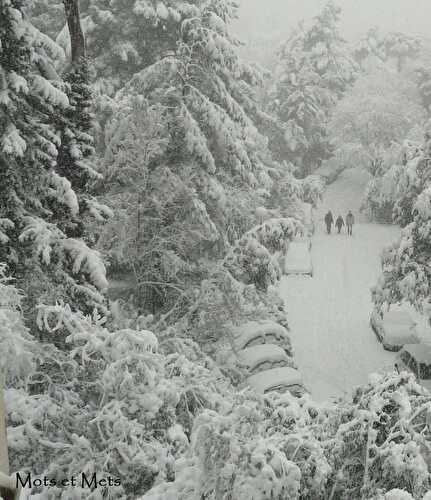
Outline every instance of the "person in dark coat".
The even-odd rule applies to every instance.
[[[355,220],[351,210],[350,209],[346,217],[346,223],[348,235],[352,236],[352,231]]]
[[[330,235],[331,231],[332,225],[334,221],[333,216],[331,211],[329,210],[324,219],[326,226],[328,235],[329,233]]]
[[[339,215],[336,220],[335,225],[336,226],[338,230],[338,234],[340,234],[342,227],[345,225],[344,220],[341,215]]]

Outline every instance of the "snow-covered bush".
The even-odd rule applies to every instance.
[[[382,274],[373,292],[374,301],[378,305],[395,303],[405,299],[430,318],[430,295],[431,277],[428,264],[430,253],[431,188],[430,179],[430,134],[426,129],[424,148],[414,148],[413,158],[408,160],[403,174],[404,182],[400,182],[400,190],[396,205],[395,213],[399,221],[405,225],[398,240],[385,248],[382,253]]]
[[[430,449],[429,445],[430,435],[429,427],[431,395],[421,386],[417,384],[413,375],[406,372],[384,376],[371,375],[369,384],[356,390],[352,402],[342,403],[326,424],[336,430],[332,438],[327,441],[326,452],[333,471],[329,486],[335,498],[346,500],[354,498],[372,498],[372,495],[381,494],[392,489],[400,488],[411,494],[416,499],[421,499],[426,492],[431,489],[431,476],[429,468]]]
[[[234,349],[232,331],[233,327],[240,326],[250,321],[273,320],[288,329],[288,323],[284,303],[275,287],[270,287],[265,291],[260,290],[253,284],[246,284],[234,278],[230,272],[223,268],[217,268],[210,277],[204,280],[196,291],[186,314],[182,320],[175,326],[179,329],[183,330],[185,335],[190,336],[200,345],[202,349],[219,362],[220,366],[225,366],[226,358],[231,355]]]
[[[44,344],[32,363],[25,363],[25,370],[20,370],[16,362],[10,367],[19,372],[19,377],[9,377],[5,397],[8,414],[10,456],[13,470],[29,470],[34,476],[42,474],[60,481],[63,477],[79,476],[82,472],[120,479],[121,485],[113,485],[109,492],[119,498],[135,498],[151,487],[155,481],[172,480],[174,459],[187,449],[195,415],[205,408],[217,411],[222,409],[230,390],[228,381],[222,377],[215,366],[195,349],[192,359],[177,351],[165,354],[159,349],[157,337],[149,331],[126,329],[111,332],[103,326],[104,319],[100,317],[88,318],[73,312],[67,306],[40,307],[39,326],[50,330],[64,328],[68,331],[67,343],[69,352],[60,351],[51,344]],[[89,498],[89,489],[72,487],[68,488],[50,487],[42,493],[42,499],[67,498]],[[92,495],[97,498],[100,490],[93,489]],[[17,336],[16,350],[20,340]]]
[[[317,414],[305,397],[301,402],[289,394],[270,396],[264,399],[246,392],[237,395],[233,401],[231,409],[223,415],[208,411],[202,413],[195,421],[189,454],[175,465],[178,471],[176,480],[172,483],[162,483],[144,496],[142,500],[161,500],[167,498],[183,499],[204,496],[210,499],[226,498],[263,500],[319,498],[328,469],[320,444],[306,433],[305,428]]]
[[[371,218],[380,222],[396,222],[403,227],[411,221],[412,215],[412,206],[420,188],[420,173],[418,169],[423,152],[420,143],[414,141],[406,140],[402,145],[394,144],[386,151],[382,158],[382,165],[378,175],[374,176],[368,184],[365,192],[363,206]]]
[[[415,500],[420,500],[430,488],[429,457],[431,395],[407,373],[371,377],[368,385],[357,389],[351,401],[345,400],[332,405],[315,405],[307,394],[299,399],[289,393],[260,396],[250,391],[236,391],[211,359],[204,355],[198,345],[172,327],[155,336],[151,331],[126,329],[110,331],[104,326],[105,320],[99,316],[85,317],[62,305],[40,307],[39,327],[53,331],[66,328],[68,349],[60,351],[54,345],[37,343],[23,326],[19,294],[2,273],[0,288],[0,337],[2,370],[6,370],[5,400],[7,409],[9,450],[12,470],[47,476],[57,480],[83,473],[118,479],[121,484],[110,485],[110,494],[117,498],[186,499],[204,495],[208,498],[234,498],[320,500],[330,497],[344,499],[393,499],[396,489],[409,493]],[[102,488],[50,487],[40,490],[39,499],[101,498]]]
[[[322,200],[324,188],[324,183],[321,177],[317,175],[312,175],[305,177],[302,181],[302,194],[301,199],[306,203],[308,203],[315,207],[317,206],[318,202]]]
[[[260,225],[253,228],[242,236],[228,253],[224,260],[224,267],[238,280],[248,284],[255,284],[257,288],[264,290],[270,285],[275,283],[281,277],[281,271],[277,262],[273,256],[276,251],[286,253],[288,248],[288,243],[302,227],[298,220],[291,218],[282,218],[278,219],[270,219]]]

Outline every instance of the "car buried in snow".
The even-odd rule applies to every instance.
[[[234,362],[237,361],[246,367],[251,375],[278,367],[294,367],[295,365],[292,358],[288,356],[282,348],[273,344],[259,344],[240,350],[233,359]]]
[[[408,344],[403,347],[397,355],[395,366],[396,369],[399,373],[403,371],[409,371],[414,374],[419,384],[426,388],[429,391],[431,391],[431,344],[417,343],[413,344]]]
[[[301,374],[297,369],[290,367],[279,367],[263,371],[259,373],[249,376],[246,381],[247,385],[259,393],[266,394],[273,391],[280,392],[288,392],[297,397],[301,397],[308,392],[304,385]]]
[[[272,344],[280,346],[290,356],[292,356],[292,351],[290,338],[287,329],[281,325],[273,321],[267,320],[262,321],[251,321],[235,328],[233,332],[235,348],[239,351],[243,349],[257,345],[266,344]]]
[[[374,308],[370,318],[370,324],[378,339],[386,350],[393,351],[398,351],[406,344],[416,344],[420,342],[417,327],[417,323],[414,318],[414,314],[410,307],[405,304],[399,305],[392,305],[388,311],[382,311]]]
[[[311,243],[310,238],[304,237],[302,238],[297,238],[290,242],[285,259],[284,266],[284,273],[288,275],[293,274],[299,274],[313,276],[313,268],[310,249],[311,249]]]

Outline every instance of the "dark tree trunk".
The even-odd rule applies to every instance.
[[[86,51],[84,34],[83,33],[80,19],[79,0],[63,0],[71,42],[71,51],[72,63],[73,65],[77,64],[86,57]]]

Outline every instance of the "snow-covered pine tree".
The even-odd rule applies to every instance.
[[[67,96],[61,89],[61,81],[47,79],[46,70],[51,67],[49,55],[58,54],[59,49],[49,38],[36,30],[23,15],[26,2],[19,0],[12,0],[0,3],[0,218],[0,260],[9,264],[12,273],[19,281],[20,286],[26,290],[30,304],[36,302],[36,296],[44,296],[45,300],[67,299],[72,305],[84,305],[91,308],[104,302],[100,292],[107,287],[105,268],[98,253],[90,249],[82,240],[68,237],[62,229],[65,221],[80,214],[79,202],[68,178],[61,175],[56,171],[58,151],[62,140],[55,127],[57,116],[65,112],[70,106]]]
[[[147,0],[136,2],[132,11],[127,2],[118,1],[106,3],[101,0],[93,0],[88,10],[92,28],[88,30],[88,56],[93,59],[99,88],[108,93],[126,85],[118,99],[123,99],[132,94],[144,95],[151,101],[164,104],[171,113],[171,129],[177,140],[172,146],[172,154],[177,159],[195,159],[202,164],[207,172],[228,170],[231,177],[238,175],[253,183],[267,153],[266,141],[257,131],[250,116],[259,111],[253,86],[261,81],[260,73],[241,61],[236,52],[237,40],[229,33],[229,24],[236,15],[237,6],[230,0],[206,0],[183,2],[166,1],[157,3]]]
[[[58,125],[61,137],[61,143],[58,149],[57,165],[56,169],[59,175],[68,179],[78,198],[80,209],[79,217],[72,218],[65,229],[68,235],[75,237],[84,237],[84,226],[81,219],[84,213],[89,212],[101,219],[107,215],[108,211],[105,207],[98,206],[97,202],[90,196],[90,181],[100,176],[91,165],[91,157],[94,153],[94,142],[92,134],[93,122],[93,116],[91,111],[92,93],[89,81],[89,73],[84,34],[81,26],[79,0],[64,0],[64,7],[71,44],[70,62],[64,74],[64,89],[69,101],[69,105],[58,119]]]
[[[123,201],[117,196],[123,214],[127,213],[132,227],[140,227],[148,248],[153,248],[153,242],[158,242],[151,266],[143,252],[135,252],[131,238],[123,240],[127,245],[120,248],[141,256],[139,267],[145,272],[142,280],[157,288],[158,301],[172,294],[172,285],[178,286],[181,273],[192,265],[202,279],[201,270],[196,264],[203,255],[209,259],[223,256],[228,237],[236,223],[234,206],[242,204],[250,215],[248,219],[242,214],[237,215],[250,223],[240,234],[256,223],[253,216],[256,200],[255,187],[269,188],[276,165],[272,163],[265,138],[258,131],[252,118],[260,112],[253,86],[261,81],[259,73],[239,59],[236,50],[236,41],[229,32],[229,24],[237,11],[234,2],[207,0],[198,2],[175,4],[169,2],[159,3],[155,10],[150,2],[141,2],[142,9],[132,13],[120,2],[112,2],[103,20],[105,29],[114,29],[119,18],[128,30],[133,26],[128,42],[142,58],[140,72],[133,63],[127,69],[130,77],[115,96],[113,117],[106,131],[107,143],[105,165],[113,194],[123,190]],[[157,31],[163,42],[158,48],[150,43],[145,48],[137,32],[147,37],[147,33],[165,29],[164,35]],[[160,129],[156,138],[151,138],[152,127],[147,120],[151,115],[157,118]],[[151,157],[152,142],[156,147],[163,142],[163,152]],[[99,52],[95,59],[101,64],[100,76],[106,76],[103,58]],[[163,240],[151,238],[157,227],[165,235]],[[90,36],[89,51],[97,32],[95,27]],[[147,123],[147,133],[138,127],[140,123]],[[163,187],[156,175],[167,180]],[[116,54],[106,52],[108,60]],[[133,151],[134,158],[124,159]],[[137,263],[128,258],[128,265]],[[133,192],[134,202],[127,192]],[[115,80],[111,79],[111,86],[115,87]],[[177,218],[183,213],[181,224]],[[132,178],[138,180],[131,186]],[[163,216],[164,209],[170,217]],[[192,229],[194,236],[188,237]]]
[[[330,156],[331,149],[326,130],[326,122],[334,105],[349,85],[354,81],[357,71],[357,65],[349,55],[346,44],[339,34],[339,25],[340,8],[330,1],[320,14],[307,23],[302,22],[279,51],[279,58],[274,85],[269,89],[268,102],[269,110],[277,115],[284,129],[285,143],[277,153],[280,158],[290,160],[299,165],[304,176],[320,165],[322,161]]]

